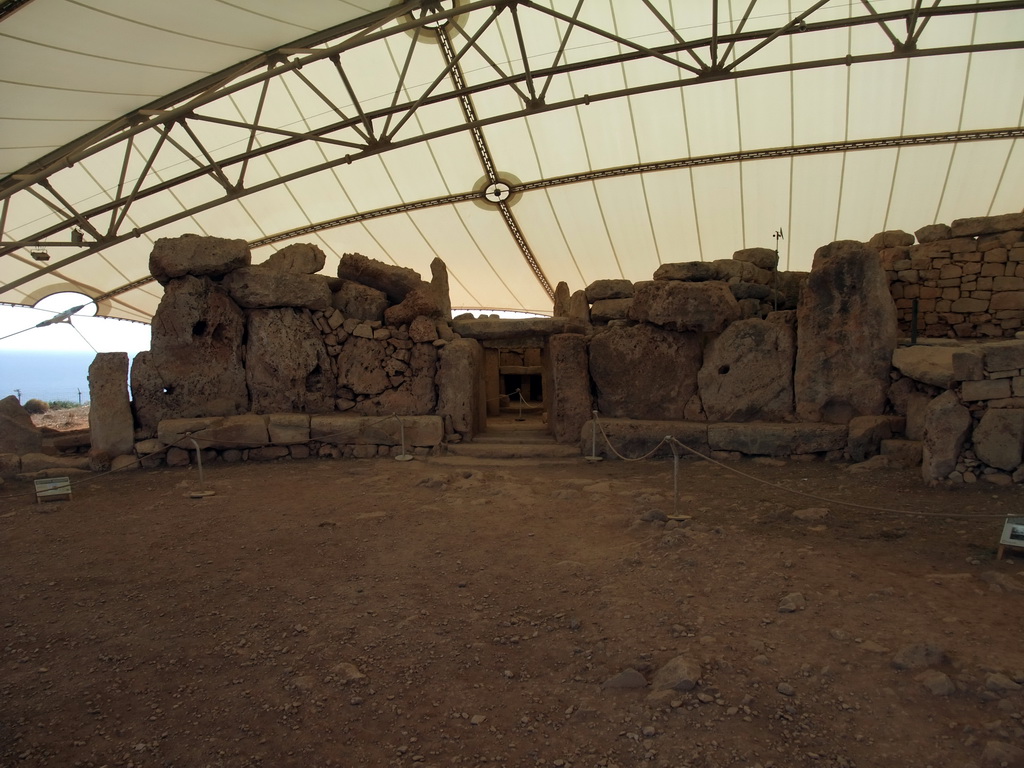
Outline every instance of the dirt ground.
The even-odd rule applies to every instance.
[[[888,469],[852,474],[841,464],[743,461],[728,465],[765,481],[836,500],[920,512],[925,516],[875,512],[802,497],[700,461],[680,461],[678,502],[673,492],[673,461],[613,462],[449,459],[308,460],[207,466],[202,487],[195,469],[146,470],[94,477],[76,486],[73,500],[36,505],[29,484],[10,481],[0,492],[2,672],[0,676],[0,766],[657,766],[836,767],[1017,765],[1024,740],[1023,556],[995,560],[1004,514],[1024,514],[1024,489],[979,484],[953,489],[924,488],[914,472]],[[678,655],[700,662],[701,681],[691,690],[653,691],[655,672]],[[645,688],[609,687],[630,678]],[[193,500],[193,490],[213,490],[215,495]]]

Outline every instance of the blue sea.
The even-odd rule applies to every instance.
[[[37,398],[48,402],[59,400],[85,404],[89,402],[88,369],[96,354],[92,352],[58,351],[12,351],[0,350],[0,398],[20,393],[20,401],[24,404],[28,399]]]

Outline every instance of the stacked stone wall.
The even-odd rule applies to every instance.
[[[903,232],[886,232],[875,236],[870,243],[879,248],[897,310],[900,330],[905,336],[911,334],[915,302],[917,309],[917,332],[921,337],[976,338],[1012,337],[1024,327],[1024,214],[1007,214],[999,216],[955,220],[951,225],[931,225],[918,230],[913,236]]]

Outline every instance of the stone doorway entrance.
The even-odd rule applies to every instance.
[[[484,341],[484,357],[487,423],[487,427],[514,422],[528,424],[534,428],[546,430],[544,394],[547,388],[546,383],[545,347],[542,341],[524,344],[522,339],[495,340]]]

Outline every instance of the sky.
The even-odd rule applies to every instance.
[[[86,297],[70,293],[50,295],[32,308],[0,304],[0,351],[27,350],[31,351],[128,352],[130,356],[150,347],[150,325],[109,318],[96,318],[94,305],[87,305],[67,321],[36,327],[40,323],[50,319],[60,312],[87,302]]]

